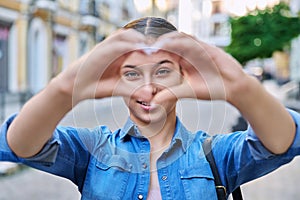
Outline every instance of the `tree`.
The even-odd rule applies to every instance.
[[[250,13],[246,16],[235,18],[231,18],[230,22],[232,30],[231,35],[231,44],[224,49],[239,61],[239,62],[243,64],[250,60],[257,58],[266,58],[271,57],[274,51],[282,51],[284,48],[289,46],[292,39],[296,37],[300,34],[300,21],[299,17],[292,17],[290,9],[288,5],[284,3],[280,3],[272,8],[268,8],[264,10],[256,10]]]

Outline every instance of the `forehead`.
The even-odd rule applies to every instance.
[[[175,55],[176,54],[169,53],[165,51],[160,50],[160,51],[148,55],[142,51],[135,51],[129,54],[126,58],[123,65],[132,65],[137,66],[147,64],[157,63],[163,60],[168,60],[176,64],[179,62],[179,56]]]

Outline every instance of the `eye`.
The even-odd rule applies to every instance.
[[[168,68],[161,68],[156,71],[155,75],[159,76],[163,76],[167,75],[172,71]]]
[[[130,80],[134,80],[140,77],[140,74],[138,72],[134,71],[128,71],[123,74],[123,75],[126,79]]]

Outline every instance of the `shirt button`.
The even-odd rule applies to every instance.
[[[141,166],[145,169],[147,168],[147,164],[145,163]]]
[[[138,197],[139,200],[142,200],[143,199],[143,195],[139,194]]]
[[[163,176],[160,178],[164,181],[167,180],[168,177],[167,176]]]

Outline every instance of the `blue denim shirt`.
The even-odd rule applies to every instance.
[[[150,173],[149,169],[150,163],[150,143],[146,138],[142,137],[133,122],[129,119],[122,129],[112,132],[105,126],[101,126],[94,129],[65,127],[57,127],[52,137],[39,154],[29,159],[17,158],[7,145],[6,136],[7,129],[14,118],[14,115],[2,125],[0,135],[0,160],[18,162],[67,178],[76,184],[82,195],[82,199],[106,199],[146,199],[150,180]],[[189,132],[177,118],[175,133],[170,146],[157,161],[158,176],[162,198],[166,200],[185,199],[192,200],[204,199],[217,200],[213,175],[202,149],[202,143],[209,135],[201,131],[194,133]],[[300,114],[289,110],[297,126],[297,133],[293,144],[285,154],[279,155],[274,155],[264,148],[249,126],[247,131],[216,135],[213,141],[213,152],[222,181],[228,192],[232,192],[237,186],[266,174],[284,164],[289,162],[300,153],[300,132],[299,128]]]

